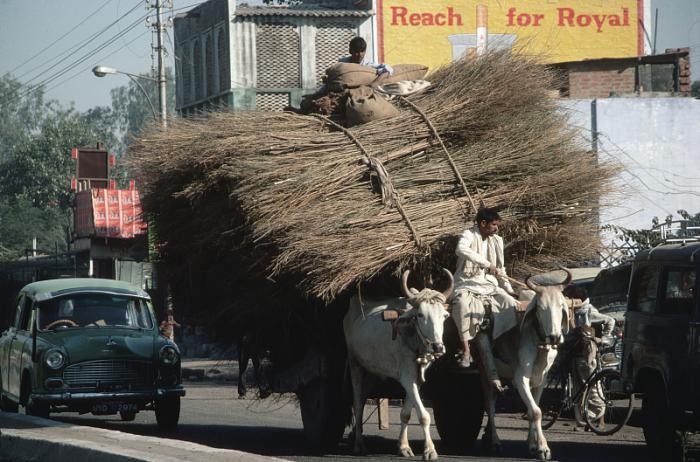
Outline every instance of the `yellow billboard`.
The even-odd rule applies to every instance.
[[[644,54],[644,18],[650,0],[376,0],[377,16],[378,60],[391,64],[404,63],[422,63],[433,69],[463,56],[476,52],[477,47],[498,48],[524,47],[529,52],[541,54],[547,62],[563,62],[589,59],[639,56]]]

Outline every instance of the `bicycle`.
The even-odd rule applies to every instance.
[[[616,433],[628,422],[633,410],[633,393],[625,384],[619,369],[620,362],[613,352],[601,354],[600,349],[596,347],[596,368],[575,393],[574,384],[575,377],[571,367],[573,358],[570,352],[581,342],[594,342],[593,338],[585,334],[580,334],[578,339],[566,350],[561,351],[547,378],[540,402],[542,413],[542,429],[551,428],[564,411],[572,411],[577,424],[585,427],[598,435],[604,436]]]

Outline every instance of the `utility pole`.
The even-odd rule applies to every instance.
[[[162,6],[163,0],[155,0],[155,5],[157,21],[156,23],[157,33],[158,72],[159,105],[161,122],[163,128],[167,128],[167,95],[165,69],[165,53],[163,36],[164,34],[164,27],[162,20]]]

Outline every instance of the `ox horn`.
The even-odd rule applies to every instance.
[[[449,299],[452,294],[454,287],[454,279],[452,274],[448,269],[444,268],[443,269],[449,280],[449,284],[448,288],[444,291],[442,292],[446,300],[450,300]]]
[[[565,288],[571,283],[573,276],[570,270],[562,266],[559,266],[559,268],[567,273],[567,276],[564,282],[562,282],[562,287]]]
[[[531,275],[526,278],[525,283],[527,287],[536,292],[540,292],[542,289],[539,285],[535,283],[531,280],[532,276],[533,275]]]
[[[405,270],[402,276],[402,289],[403,293],[406,298],[410,298],[412,296],[411,292],[408,287],[408,279],[410,272],[410,270]]]

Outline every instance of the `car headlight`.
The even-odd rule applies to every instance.
[[[65,355],[61,351],[53,349],[48,352],[45,357],[45,362],[48,367],[55,370],[60,368],[64,365],[65,361]]]
[[[177,350],[173,346],[169,345],[165,345],[160,351],[160,359],[163,364],[167,365],[171,365],[176,364],[179,360],[179,354]]]

